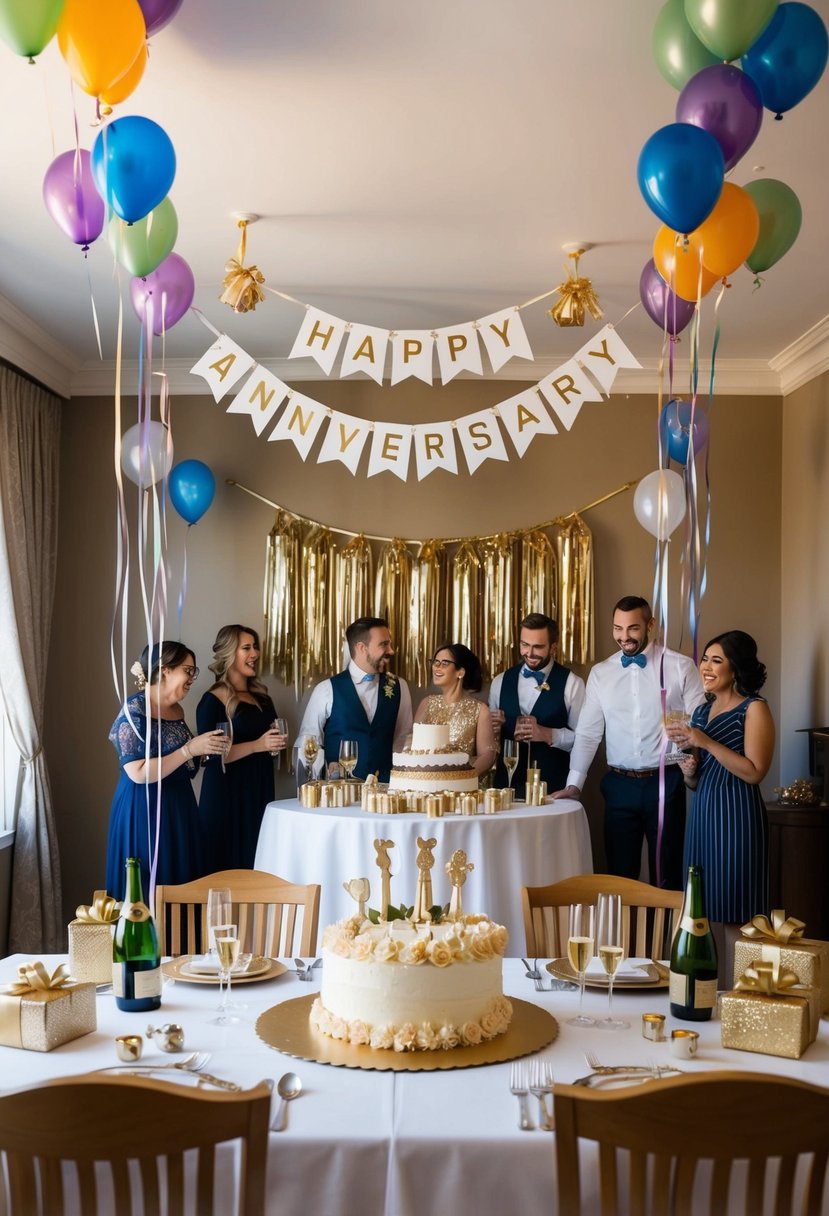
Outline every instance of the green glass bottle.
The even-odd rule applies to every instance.
[[[126,861],[126,884],[125,895],[113,942],[113,991],[118,1009],[126,1011],[145,1012],[157,1009],[161,1006],[161,976],[159,943],[155,925],[149,909],[144,902],[139,859],[129,857]]]
[[[679,926],[672,945],[670,965],[670,1011],[673,1016],[683,1020],[700,1021],[710,1019],[716,1002],[718,963],[716,945],[705,913],[702,871],[700,866],[690,866]]]

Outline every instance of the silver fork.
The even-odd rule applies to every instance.
[[[181,1060],[172,1062],[155,1064],[143,1064],[139,1063],[120,1065],[112,1065],[95,1071],[112,1071],[119,1070],[133,1072],[147,1071],[156,1072],[171,1069],[176,1069],[191,1072],[201,1072],[210,1060],[212,1054],[204,1051],[200,1052],[196,1051]]]
[[[585,1060],[594,1073],[605,1075],[611,1075],[617,1073],[644,1072],[659,1076],[660,1069],[652,1063],[647,1065],[605,1065],[600,1062],[593,1052],[585,1052]]]
[[[521,1130],[534,1130],[534,1125],[530,1116],[527,1102],[528,1088],[525,1065],[513,1062],[511,1066],[510,1083],[510,1092],[519,1098],[520,1114],[519,1126]]]
[[[547,1094],[552,1094],[554,1080],[551,1067],[547,1061],[533,1060],[531,1068],[529,1090],[538,1099],[540,1114],[540,1129],[547,1131],[553,1131],[555,1127],[553,1114],[549,1110],[545,1100]]]

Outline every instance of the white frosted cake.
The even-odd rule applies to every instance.
[[[398,1051],[449,1049],[478,1044],[508,1030],[513,1007],[502,991],[502,961],[508,938],[506,929],[483,916],[464,916],[459,920],[415,925],[402,919],[376,924],[358,915],[327,928],[323,936],[321,993],[311,1009],[310,1024],[327,1036],[353,1044]]]
[[[411,748],[393,754],[389,785],[390,790],[408,790],[427,793],[476,791],[478,787],[478,776],[469,762],[469,755],[465,752],[451,750],[449,744],[449,726],[445,725],[414,723]]]

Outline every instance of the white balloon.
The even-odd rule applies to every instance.
[[[633,507],[638,522],[649,532],[660,540],[665,540],[672,534],[684,517],[686,510],[685,488],[682,476],[673,470],[661,469],[648,474],[639,482],[634,495]]]
[[[122,437],[121,464],[124,473],[130,480],[143,489],[147,489],[161,479],[167,476],[173,463],[173,451],[167,447],[167,430],[161,422],[151,421],[146,430],[146,448],[142,459],[141,440],[141,425],[137,424],[127,430]]]

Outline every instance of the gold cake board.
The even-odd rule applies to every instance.
[[[265,1011],[257,1020],[255,1029],[260,1039],[269,1046],[291,1057],[328,1065],[382,1071],[428,1071],[464,1068],[508,1061],[539,1051],[555,1040],[558,1034],[558,1022],[548,1011],[536,1005],[511,997],[513,1017],[507,1032],[481,1044],[448,1050],[396,1052],[392,1049],[377,1050],[364,1046],[357,1046],[329,1038],[311,1026],[309,1020],[310,1008],[318,994],[314,992],[279,1004]]]

